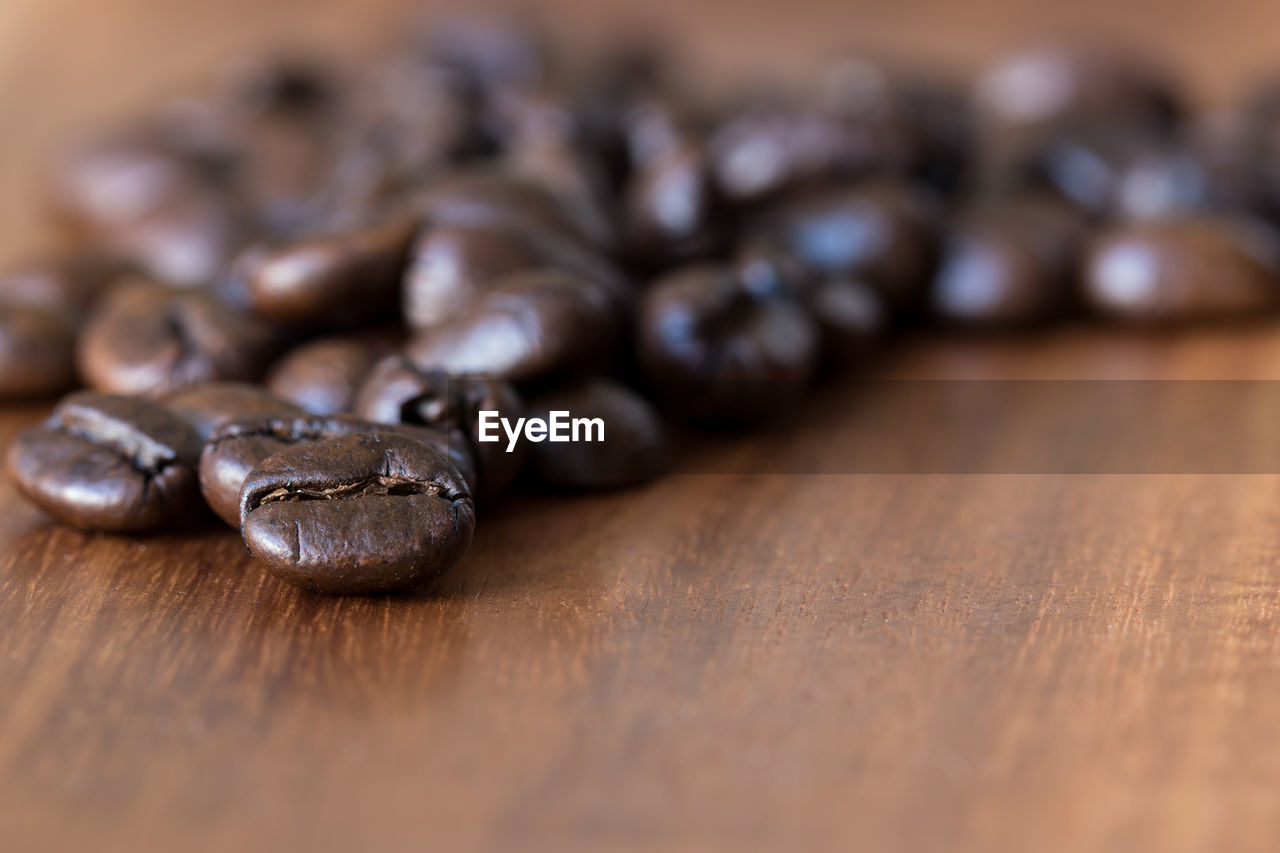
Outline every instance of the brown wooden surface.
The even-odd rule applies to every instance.
[[[332,599],[303,594],[262,575],[229,530],[138,540],[84,535],[52,526],[0,486],[0,850],[1010,850],[1275,850],[1280,831],[1280,476],[816,476],[725,473],[676,475],[641,491],[597,497],[517,501],[482,521],[472,554],[432,590],[401,599]],[[236,47],[312,39],[357,52],[387,29],[378,12],[404,3],[6,0],[0,6],[0,249],[15,256],[39,239],[35,168],[58,139],[168,90]],[[815,46],[845,41],[927,52],[962,66],[1016,36],[1061,27],[1139,35],[1185,62],[1207,98],[1270,63],[1278,16],[1270,0],[1208,5],[915,0],[755,4],[658,1],[638,4],[664,16],[720,70],[798,67]],[[1036,341],[914,343],[887,360],[880,372],[903,377],[1280,377],[1280,328],[1258,327],[1152,339],[1095,331],[1064,332]],[[722,447],[747,467],[770,452],[769,471],[810,464],[830,444],[882,441],[885,425],[919,437],[937,425],[884,417],[864,419],[838,394],[827,393],[778,435]],[[562,0],[566,27],[587,39],[637,15],[584,0]],[[41,414],[34,408],[0,416],[0,439]],[[992,422],[996,443],[1012,428]]]

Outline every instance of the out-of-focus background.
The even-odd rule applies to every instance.
[[[549,0],[501,6],[529,13],[570,44],[592,50],[620,35],[651,32],[683,49],[701,81],[797,76],[837,49],[851,48],[964,74],[1002,49],[1049,36],[1093,37],[1132,45],[1180,67],[1196,102],[1224,102],[1251,81],[1280,68],[1280,10],[1272,0],[1129,0],[967,0],[751,0]],[[55,147],[77,131],[138,110],[157,95],[195,85],[231,56],[274,47],[315,47],[348,57],[362,55],[393,38],[407,17],[461,5],[414,0],[2,0],[0,8],[0,182],[6,189],[0,201],[0,257],[8,258],[39,237],[40,211],[35,208],[41,168]]]

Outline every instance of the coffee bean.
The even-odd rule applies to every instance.
[[[258,257],[247,275],[250,302],[255,311],[267,318],[290,325],[313,328],[348,326],[384,311],[394,304],[416,227],[413,219],[395,218],[379,224],[310,238],[269,251]]]
[[[786,204],[767,219],[759,239],[780,241],[781,247],[800,261],[813,274],[820,277],[846,277],[862,280],[879,289],[894,310],[913,308],[923,294],[937,259],[938,214],[929,197],[905,183],[887,180],[869,182],[848,188],[825,189],[807,193]]]
[[[633,265],[651,268],[709,253],[716,245],[721,235],[716,227],[716,204],[707,155],[701,143],[694,138],[686,137],[665,146],[638,165],[626,188],[623,203],[626,214],[627,255]]]
[[[5,305],[0,302],[0,400],[50,395],[65,391],[76,385],[75,353],[75,324],[65,311],[25,305]]]
[[[125,532],[150,530],[187,516],[199,502],[195,465],[200,449],[200,439],[186,423],[162,405],[141,398],[80,391],[63,399],[45,423],[20,434],[9,450],[8,466],[11,479],[26,498],[64,523],[84,529]]]
[[[621,301],[630,299],[629,288],[618,273],[601,256],[574,240],[568,240],[547,229],[521,228],[498,222],[483,224],[448,224],[428,225],[419,236],[403,286],[403,305],[405,321],[414,328],[427,329],[441,324],[460,314],[468,305],[505,276],[535,268],[555,268],[577,273],[605,284]]]
[[[258,386],[237,382],[208,382],[177,392],[163,401],[170,409],[195,429],[202,441],[206,441],[217,428],[227,423],[253,417],[271,416],[284,418],[304,415],[302,409]]]
[[[1274,248],[1259,240],[1275,236],[1229,220],[1199,217],[1142,222],[1119,226],[1100,235],[1091,246],[1084,261],[1083,284],[1085,298],[1100,313],[1111,318],[1144,323],[1166,323],[1254,316],[1275,309],[1280,291],[1274,260]]]
[[[331,337],[314,340],[296,347],[269,368],[265,384],[272,393],[299,406],[311,414],[330,415],[353,411],[356,391],[385,349],[365,340],[351,337]]]
[[[468,485],[468,489],[478,481],[467,436],[443,429],[403,424],[383,425],[347,416],[326,417],[255,415],[223,423],[209,437],[199,458],[199,476],[200,490],[211,509],[228,524],[238,527],[240,523],[240,489],[252,469],[268,457],[294,444],[320,441],[340,436],[371,434],[391,434],[402,435],[433,447],[445,457]]]
[[[78,321],[86,315],[94,303],[107,292],[113,283],[129,273],[128,266],[122,259],[104,252],[88,249],[35,260],[16,267],[0,276],[0,305],[16,305],[46,309]]]
[[[77,346],[77,365],[86,383],[97,390],[163,396],[192,385],[215,380],[249,381],[260,375],[276,345],[274,334],[260,320],[238,311],[203,292],[174,290],[139,280],[119,287],[98,307],[84,329]]]
[[[467,550],[474,530],[474,508],[465,483],[443,454],[406,436],[361,434],[295,445],[265,459],[247,477],[241,495],[242,532],[248,549],[276,576],[300,586],[328,593],[353,594],[391,592],[420,586],[455,564]]]
[[[646,377],[665,399],[696,419],[737,423],[749,423],[785,413],[806,388],[816,366],[820,343],[815,323],[798,303],[788,299],[762,299],[751,294],[731,269],[697,265],[677,271],[655,283],[645,295],[640,308],[637,336],[638,359]]]
[[[1067,307],[1078,255],[1087,232],[1083,215],[1067,203],[1046,195],[1026,195],[982,205],[967,213],[955,227],[933,285],[931,304],[936,315],[955,324],[978,327],[1020,326],[1049,319]]]
[[[1095,126],[1105,123],[1123,126],[1169,127],[1181,112],[1181,97],[1169,72],[1127,51],[1112,50],[1100,44],[1056,44],[1037,45],[1000,58],[977,78],[973,94],[975,106],[992,135],[1029,127]]]
[[[405,352],[416,365],[460,375],[477,374],[523,382],[572,372],[608,359],[615,350],[621,322],[619,309],[611,294],[596,281],[554,270],[535,270],[504,277],[449,324],[420,334],[411,340]]]
[[[527,442],[533,471],[543,482],[556,487],[581,490],[615,489],[646,482],[664,474],[668,464],[666,440],[659,416],[645,399],[619,382],[597,378],[540,395],[529,402],[529,416],[549,421],[552,412],[567,412],[570,419],[599,419],[604,440],[585,440]]]
[[[478,502],[489,502],[504,492],[520,472],[525,460],[524,446],[521,442],[509,453],[504,443],[479,442],[479,419],[481,411],[498,412],[513,423],[523,415],[523,403],[514,388],[504,380],[472,376],[454,376],[439,370],[420,370],[404,357],[392,355],[382,360],[367,376],[356,398],[355,411],[358,416],[379,423],[422,424],[466,436],[475,464],[479,487],[472,491]]]

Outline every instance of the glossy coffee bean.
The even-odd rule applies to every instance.
[[[178,392],[163,400],[171,410],[195,429],[202,441],[206,441],[217,428],[227,423],[253,417],[293,417],[305,414],[301,408],[259,386],[240,382],[207,382]]]
[[[529,402],[529,416],[549,420],[551,412],[567,412],[570,419],[600,419],[603,432],[602,441],[527,442],[533,472],[542,482],[555,487],[579,490],[595,490],[621,488],[649,481],[664,473],[669,462],[663,426],[657,413],[645,399],[624,385],[607,379],[593,379],[540,395]]]
[[[1044,146],[1034,159],[1034,167],[1050,185],[1084,209],[1096,215],[1119,218],[1157,218],[1203,210],[1211,202],[1211,187],[1209,177],[1203,165],[1186,146],[1159,135],[1123,130],[1060,135]]]
[[[936,316],[960,325],[990,327],[1025,325],[1049,319],[1067,307],[1079,253],[1087,233],[1083,215],[1071,205],[1048,195],[1025,195],[980,206],[966,214],[954,228],[932,287],[930,304]]]
[[[411,253],[411,260],[403,285],[403,315],[412,328],[427,329],[439,325],[458,315],[473,301],[506,275],[538,268],[555,268],[577,273],[603,283],[622,300],[630,299],[629,289],[618,272],[602,257],[576,240],[567,239],[547,229],[517,227],[499,222],[464,224],[428,224],[421,233]]]
[[[466,436],[475,464],[478,486],[473,492],[479,503],[490,501],[506,490],[520,472],[525,460],[524,444],[520,442],[512,452],[507,452],[507,442],[479,442],[479,418],[482,411],[498,412],[513,423],[524,414],[522,399],[509,383],[499,379],[474,376],[454,376],[439,370],[421,370],[406,358],[392,355],[379,362],[363,383],[356,398],[355,411],[358,416],[373,422],[419,424]]]
[[[0,276],[0,305],[18,305],[49,310],[76,320],[82,319],[96,301],[108,292],[113,283],[128,273],[128,266],[119,258],[104,252],[89,249],[56,255],[19,265]]]
[[[448,324],[420,334],[411,340],[405,353],[420,368],[441,370],[458,375],[478,374],[522,382],[570,372],[606,361],[616,349],[621,320],[615,299],[605,288],[593,280],[554,270],[535,270],[504,277]]]
[[[748,244],[739,250],[734,262],[734,269],[744,288],[757,298],[789,301],[801,303],[818,326],[823,360],[834,365],[845,365],[857,361],[871,352],[890,329],[893,314],[883,295],[876,289],[860,279],[844,276],[817,276],[810,274],[798,260],[772,245]]]
[[[295,445],[267,458],[248,475],[241,496],[242,535],[250,551],[276,576],[303,587],[329,593],[352,594],[392,592],[420,586],[454,565],[468,549],[474,529],[474,507],[463,480],[444,455],[422,443],[404,436],[360,434]]]
[[[1237,221],[1211,218],[1180,218],[1122,225],[1105,232],[1093,242],[1085,257],[1082,283],[1086,299],[1098,313],[1111,318],[1142,323],[1167,323],[1255,316],[1274,310],[1280,296],[1280,285],[1274,263],[1274,236],[1265,226],[1245,225]]]
[[[210,508],[228,524],[238,527],[240,523],[239,499],[242,485],[252,469],[269,456],[296,444],[320,441],[340,436],[377,433],[403,435],[431,446],[445,456],[471,488],[476,482],[475,468],[465,436],[419,425],[377,424],[349,416],[318,417],[257,415],[223,423],[208,438],[199,459],[199,476],[200,490]]]
[[[637,336],[638,359],[646,378],[665,400],[696,419],[746,424],[784,413],[806,389],[819,357],[820,337],[813,320],[799,303],[788,299],[762,299],[750,293],[731,269],[698,265],[680,270],[656,282],[645,295],[639,312]]]
[[[351,337],[330,337],[319,339],[300,345],[285,355],[269,369],[265,381],[266,388],[279,397],[295,404],[311,414],[330,415],[353,411],[356,392],[385,349],[365,340]]]
[[[80,391],[65,398],[44,424],[19,434],[9,451],[8,466],[11,479],[26,498],[63,523],[84,529],[126,532],[148,530],[188,516],[199,502],[195,466],[200,450],[199,436],[184,421],[160,404],[141,398]]]
[[[200,291],[176,291],[143,281],[119,286],[95,311],[85,327],[77,345],[77,366],[86,383],[97,390],[163,396],[193,385],[216,380],[246,381],[258,378],[276,346],[274,334],[261,322]]]
[[[844,277],[862,280],[879,289],[894,310],[908,309],[918,303],[936,263],[938,236],[938,216],[931,199],[903,182],[874,181],[847,188],[825,189],[807,193],[781,207],[764,227],[763,239],[773,238],[817,277]]]
[[[413,219],[397,218],[375,225],[346,230],[302,240],[264,253],[257,257],[247,275],[250,304],[257,313],[272,320],[294,326],[323,328],[348,325],[377,314],[394,304],[416,228]]]
[[[717,212],[708,159],[701,143],[685,136],[648,157],[637,166],[625,191],[623,202],[626,218],[627,253],[633,263],[650,268],[692,257],[710,251],[719,236],[715,219]]]
[[[75,324],[65,311],[28,305],[7,305],[0,302],[0,400],[52,395],[72,388],[76,385],[75,352]]]
[[[1032,46],[999,59],[978,77],[973,94],[974,104],[990,133],[1007,132],[1030,126],[1046,127],[1087,126],[1108,123],[1123,126],[1167,127],[1179,116],[1181,96],[1169,72],[1129,52],[1098,45],[1060,43]]]

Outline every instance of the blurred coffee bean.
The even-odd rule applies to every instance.
[[[734,261],[734,269],[744,288],[757,298],[788,300],[802,304],[816,323],[821,336],[823,360],[836,365],[846,365],[868,355],[889,330],[892,318],[890,309],[881,293],[860,279],[841,276],[812,276],[798,260],[775,246],[750,242],[739,250]]]
[[[432,17],[426,25],[414,34],[420,51],[465,75],[474,87],[486,92],[530,85],[547,79],[552,65],[551,47],[545,35],[530,19],[514,14],[468,10],[443,17]]]
[[[193,385],[214,380],[252,381],[261,374],[277,345],[275,335],[262,321],[241,312],[203,292],[174,290],[140,280],[117,287],[97,308],[86,325],[77,344],[77,366],[87,385],[105,391],[163,396]]]
[[[340,96],[340,84],[336,72],[323,57],[295,53],[285,53],[252,58],[229,68],[228,87],[236,106],[250,115],[279,115],[312,116],[323,115],[336,109]]]
[[[305,414],[301,408],[271,393],[260,386],[239,382],[207,382],[178,392],[163,400],[169,409],[193,427],[202,441],[206,441],[216,429],[226,423],[246,418],[263,416],[290,417]]]
[[[1087,231],[1083,215],[1069,203],[1047,195],[1032,194],[994,201],[968,211],[953,228],[933,285],[930,303],[936,316],[960,325],[988,327],[1020,326],[1050,319],[1067,306],[1079,255]]]
[[[775,240],[817,277],[841,277],[863,280],[877,288],[895,311],[912,308],[919,300],[935,267],[938,248],[938,213],[930,197],[907,184],[888,180],[877,180],[854,186],[811,191],[781,206],[768,217],[757,234],[764,241]]]
[[[106,293],[113,284],[129,272],[128,265],[116,256],[91,249],[87,249],[55,255],[20,265],[0,275],[0,305],[43,308],[78,320],[84,316],[95,302]]]
[[[1144,323],[1170,323],[1261,315],[1275,308],[1280,291],[1274,260],[1274,233],[1269,235],[1231,220],[1196,217],[1135,223],[1119,226],[1100,234],[1085,256],[1083,278],[1084,296],[1097,312],[1111,318]]]
[[[403,313],[408,326],[426,330],[458,315],[470,303],[507,275],[536,268],[557,268],[576,273],[602,283],[624,303],[630,303],[630,290],[617,271],[603,258],[577,242],[549,230],[515,226],[500,221],[485,223],[427,223],[411,252],[411,262],[403,286]]]
[[[1170,128],[1182,114],[1182,97],[1170,72],[1126,50],[1113,49],[1097,44],[1059,44],[1036,45],[1000,58],[977,77],[973,92],[974,104],[990,135],[1028,128],[1111,125],[1121,127]]]
[[[76,386],[75,351],[75,322],[66,310],[0,302],[0,400],[53,395]]]
[[[266,387],[274,394],[297,405],[313,415],[330,415],[352,411],[357,389],[385,350],[365,340],[351,337],[330,337],[317,339],[300,345],[286,354],[269,369],[265,381]]]
[[[581,371],[584,367],[605,365],[618,348],[622,319],[616,300],[606,288],[594,280],[555,270],[533,270],[503,277],[450,323],[416,335],[410,342],[405,353],[418,367],[439,369],[454,374],[480,374],[521,382]]]
[[[600,421],[599,433],[585,434],[592,426],[585,426],[579,440],[527,442],[533,472],[542,482],[555,487],[580,490],[615,489],[647,482],[666,472],[668,456],[663,426],[657,413],[645,399],[627,387],[611,380],[598,378],[589,380],[539,395],[530,402],[529,415],[550,422],[551,412],[566,412],[571,422],[579,418]]]
[[[193,429],[162,405],[140,398],[81,391],[64,398],[44,424],[21,433],[8,451],[8,473],[22,495],[58,520],[82,529],[127,532],[149,530],[189,515],[199,501],[195,466],[201,443]]]
[[[348,326],[387,311],[395,302],[417,224],[410,218],[396,218],[377,224],[307,238],[258,254],[245,277],[253,310],[266,318],[294,327],[325,328]]]
[[[240,496],[243,483],[254,467],[273,454],[299,443],[316,442],[340,436],[395,433],[425,443],[443,454],[469,485],[476,482],[475,466],[465,437],[419,425],[382,425],[347,416],[318,417],[314,416],[277,416],[262,414],[225,422],[217,427],[208,438],[199,459],[200,490],[211,509],[230,526],[240,527]]]
[[[1058,135],[1037,153],[1034,166],[1048,184],[1092,214],[1120,218],[1155,218],[1203,210],[1211,201],[1209,180],[1205,169],[1189,148],[1171,139],[1150,134],[1122,130],[1116,131]]]
[[[709,266],[697,266],[679,270],[653,284],[641,302],[637,335],[638,360],[646,378],[667,401],[695,419],[732,423],[749,423],[785,413],[807,388],[819,357],[820,335],[812,319],[798,303],[787,299],[762,299],[751,294],[732,270]]]
[[[638,163],[625,190],[623,202],[625,215],[626,253],[633,265],[652,268],[709,253],[721,235],[717,228],[715,202],[707,155],[700,142],[688,136],[682,136]]]
[[[852,125],[808,104],[769,100],[749,103],[735,111],[712,132],[707,143],[712,172],[719,192],[729,200],[740,203],[760,200],[786,190],[834,177],[864,174],[882,163],[886,151],[892,150],[891,140],[879,138],[878,128]]]
[[[455,564],[468,549],[474,528],[474,507],[465,483],[446,457],[425,444],[398,434],[361,434],[297,444],[265,459],[247,477],[241,496],[242,533],[250,552],[278,577],[303,587],[329,593],[354,594],[390,592],[419,586]]]
[[[478,485],[473,492],[479,503],[490,501],[508,489],[524,465],[525,455],[523,443],[508,453],[505,442],[479,442],[479,419],[481,411],[498,412],[513,423],[524,414],[522,399],[509,383],[499,379],[476,376],[456,376],[437,370],[421,370],[404,357],[392,355],[379,362],[366,378],[357,395],[354,413],[367,420],[382,423],[419,424],[465,436],[475,463]]]

